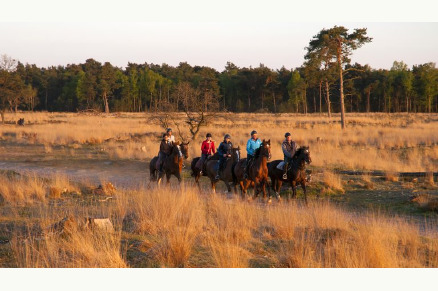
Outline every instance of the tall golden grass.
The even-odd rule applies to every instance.
[[[123,267],[136,266],[137,261],[128,259],[126,253],[130,251],[130,245],[141,244],[139,256],[143,261],[142,266],[169,267],[438,267],[438,241],[435,223],[420,231],[419,226],[405,219],[373,213],[355,214],[325,201],[312,200],[307,207],[299,201],[269,205],[243,201],[236,197],[230,199],[217,195],[200,194],[197,190],[184,185],[179,189],[143,189],[119,191],[112,202],[97,202],[79,206],[73,203],[62,205],[51,204],[48,200],[30,212],[27,227],[17,227],[13,234],[12,249],[19,267]],[[110,218],[116,229],[114,233],[106,233],[93,230],[72,228],[60,235],[45,231],[49,226],[62,218],[65,213],[77,218],[96,215]],[[34,234],[31,229],[43,230]]]

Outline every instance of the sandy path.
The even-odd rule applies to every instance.
[[[0,169],[9,170],[13,170],[19,173],[34,173],[39,176],[48,177],[58,174],[65,175],[74,181],[83,182],[88,182],[97,185],[103,181],[108,181],[112,183],[117,187],[130,188],[145,184],[149,181],[148,163],[144,161],[121,161],[99,160],[87,160],[67,160],[45,161],[30,162],[20,161],[0,161]]]

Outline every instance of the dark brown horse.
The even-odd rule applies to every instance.
[[[195,184],[197,184],[199,188],[199,180],[201,176],[200,170],[197,167],[196,169],[196,165],[200,157],[197,157],[193,159],[191,163],[191,169],[192,171],[191,176],[195,178]],[[208,161],[212,161],[215,160],[215,161],[219,160],[219,154],[216,152],[215,154],[211,156],[204,162],[202,170],[202,176],[207,176],[206,165]]]
[[[271,148],[270,141],[263,140],[262,144],[261,144],[259,149],[256,150],[254,160],[250,166],[249,164],[248,175],[248,179],[244,178],[246,159],[240,160],[235,166],[233,170],[234,175],[234,182],[236,186],[237,182],[240,186],[242,197],[244,200],[246,197],[247,189],[252,185],[254,185],[254,198],[258,196],[260,191],[264,192],[263,193],[263,198],[266,198],[266,187],[268,184],[268,190],[269,192],[268,177],[268,172],[267,163],[271,156]]]
[[[278,199],[280,197],[279,193],[283,182],[289,182],[292,188],[293,193],[292,198],[296,198],[296,190],[297,184],[300,184],[303,190],[305,198],[307,204],[306,184],[307,180],[306,169],[305,170],[306,164],[311,164],[311,160],[309,148],[304,146],[298,149],[294,155],[287,171],[287,180],[283,179],[283,170],[278,169],[277,166],[284,160],[276,160],[268,163],[269,176],[271,180],[272,188],[277,196]],[[288,200],[290,197],[290,193],[288,193]]]
[[[221,171],[220,176],[220,180],[224,181],[227,187],[228,193],[231,193],[231,186],[233,182],[233,176],[232,171],[233,167],[240,159],[240,147],[232,148],[231,158],[227,160],[223,170]],[[216,179],[217,170],[218,164],[218,160],[209,160],[206,164],[206,175],[210,178],[212,189],[215,194],[216,191],[216,184],[219,180]]]
[[[170,155],[165,158],[163,166],[163,172],[159,174],[159,168],[157,168],[157,164],[158,158],[157,156],[152,159],[150,163],[150,177],[151,181],[157,181],[159,185],[165,173],[167,180],[167,184],[169,184],[171,175],[173,175],[177,178],[180,183],[181,181],[181,173],[183,162],[183,158],[186,159],[188,158],[188,146],[189,142],[183,143],[177,142],[173,144],[172,150]]]

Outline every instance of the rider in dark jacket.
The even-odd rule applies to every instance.
[[[224,140],[220,145],[218,149],[219,159],[219,165],[217,174],[215,178],[218,180],[219,178],[220,180],[220,174],[223,169],[225,163],[227,159],[231,157],[232,149],[231,137],[228,133],[224,136]]]
[[[163,134],[163,138],[160,144],[160,148],[158,157],[159,171],[162,172],[163,170],[164,160],[165,162],[166,157],[170,155],[172,151],[172,144],[169,140],[169,136],[166,132],[166,134]]]
[[[284,162],[283,175],[283,179],[287,179],[287,170],[290,162],[292,162],[292,158],[295,154],[297,149],[295,141],[292,141],[291,135],[288,131],[285,135],[285,139],[282,144],[282,148],[284,156]]]

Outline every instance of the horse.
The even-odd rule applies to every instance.
[[[269,178],[270,176],[272,188],[278,199],[280,198],[279,193],[283,182],[289,182],[292,188],[293,193],[292,198],[296,198],[296,190],[297,184],[301,184],[304,193],[306,205],[307,203],[306,184],[307,180],[306,169],[305,170],[306,164],[311,164],[311,160],[309,148],[310,147],[304,146],[298,149],[292,158],[292,161],[289,163],[289,167],[287,171],[287,180],[283,179],[283,170],[278,169],[277,166],[284,160],[276,160],[268,163]],[[288,193],[288,199],[290,199],[290,193]]]
[[[196,165],[200,157],[197,157],[193,159],[191,163],[191,169],[192,171],[191,176],[195,178],[195,184],[197,184],[199,188],[200,187],[199,180],[201,176],[200,170],[197,167],[196,169]],[[219,154],[216,152],[215,154],[207,158],[204,162],[202,170],[202,176],[207,176],[206,169],[206,165],[208,161],[210,161],[215,160],[215,161],[219,160]]]
[[[223,170],[221,172],[220,176],[220,180],[224,181],[227,187],[228,193],[232,192],[230,184],[234,182],[233,177],[232,171],[233,167],[240,159],[240,147],[232,148],[231,158],[227,159],[226,163]],[[217,168],[218,166],[218,161],[210,159],[206,164],[205,168],[206,170],[206,174],[210,179],[213,193],[216,193],[216,184],[219,180],[216,179]]]
[[[255,155],[253,162],[249,167],[248,172],[248,179],[244,179],[245,170],[245,166],[248,159],[243,159],[238,162],[235,166],[233,170],[233,175],[235,186],[238,184],[240,185],[242,199],[245,199],[248,187],[254,185],[255,198],[259,195],[259,191],[262,190],[263,192],[263,198],[266,198],[266,185],[268,185],[268,191],[269,191],[267,162],[271,157],[271,152],[270,141],[263,140],[263,141],[259,149],[256,150]]]
[[[165,173],[166,174],[167,184],[169,184],[171,175],[173,175],[177,178],[180,183],[181,181],[181,174],[183,162],[183,158],[186,159],[188,158],[188,146],[189,142],[185,143],[175,142],[177,143],[173,143],[171,154],[165,158],[163,166],[163,172],[159,174],[159,170],[157,167],[158,156],[153,158],[150,163],[150,181],[157,181],[159,185]]]

